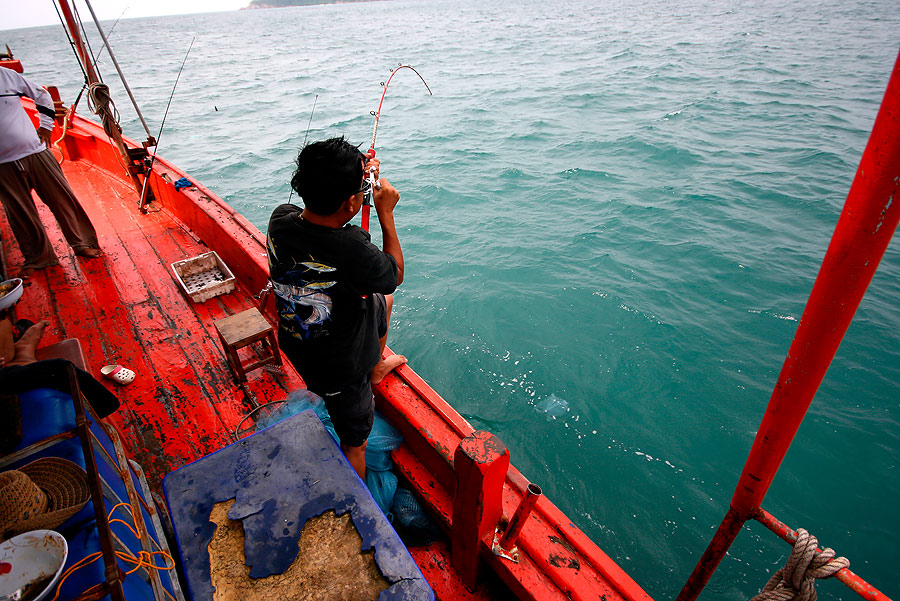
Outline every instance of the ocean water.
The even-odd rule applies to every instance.
[[[145,19],[121,19],[109,38],[155,136],[188,45],[194,40],[161,137],[159,152],[215,191],[264,231],[270,210],[288,199],[292,158],[307,136],[312,140],[340,134],[367,146],[383,82],[397,64],[413,64],[427,81],[433,96],[408,69],[397,74],[387,93],[376,144],[385,175],[403,194],[396,216],[407,262],[406,280],[397,295],[389,344],[476,427],[492,430],[505,441],[518,468],[657,600],[675,598],[725,512],[858,164],[900,44],[900,7],[895,0],[795,2],[552,0],[395,0]],[[900,477],[900,253],[894,240],[763,506],[791,526],[805,528],[852,561],[852,569],[891,597],[900,597]],[[790,547],[753,523],[743,531],[702,598],[724,600],[752,597],[786,560]],[[59,26],[0,32],[35,81],[58,85],[69,104],[81,88],[81,75]],[[125,130],[134,139],[145,137],[125,95],[115,94]],[[856,598],[834,581],[818,586],[825,599]],[[100,69],[116,90],[114,69],[105,55]],[[89,24],[94,50],[102,44]]]

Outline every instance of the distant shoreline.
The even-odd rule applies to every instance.
[[[361,2],[369,2],[377,0],[252,0],[249,5],[240,9],[241,10],[277,8],[303,6],[350,3]]]

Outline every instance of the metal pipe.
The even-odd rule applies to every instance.
[[[155,141],[137,103],[114,54],[112,49],[96,15],[91,3],[89,0],[84,0],[92,16],[94,22],[108,52],[123,85],[147,134],[149,145],[155,145]]]
[[[843,568],[833,576],[863,598],[872,601],[891,601],[889,597],[871,585],[848,568]],[[779,520],[764,509],[760,509],[755,519],[775,534],[791,545],[795,544],[798,538],[797,532]],[[821,548],[816,550],[821,553]]]
[[[900,54],[898,54],[881,106],[843,209],[769,403],[731,502],[731,506],[725,520],[739,518],[745,521],[755,516],[831,362],[900,220],[900,195],[895,203],[894,196],[900,192]],[[694,601],[730,546],[740,528],[725,528],[724,520],[678,598],[681,601]]]
[[[709,580],[745,523],[747,518],[738,514],[731,506],[704,553],[679,594],[676,601],[694,601],[699,595]]]
[[[542,496],[542,490],[537,484],[529,483],[523,497],[499,543],[502,548],[507,550],[514,545],[519,535],[524,524],[532,512],[537,500]]]

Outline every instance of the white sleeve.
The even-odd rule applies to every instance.
[[[17,85],[17,92],[34,100],[37,108],[41,128],[52,130],[55,113],[55,109],[53,101],[47,90],[42,87],[35,84],[23,76],[13,71]]]

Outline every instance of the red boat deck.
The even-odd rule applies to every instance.
[[[217,320],[255,306],[253,293],[239,283],[233,292],[204,303],[192,303],[177,287],[171,263],[210,251],[166,211],[139,214],[134,188],[85,161],[66,161],[63,168],[96,228],[104,254],[99,260],[73,256],[49,210],[37,203],[61,261],[59,265],[36,271],[26,283],[25,293],[17,308],[17,317],[51,322],[44,336],[44,344],[75,336],[81,341],[91,371],[99,380],[101,366],[118,363],[138,373],[134,382],[122,388],[107,381],[123,404],[110,419],[130,435],[132,453],[146,470],[155,489],[164,474],[236,440],[235,431],[242,419],[260,404],[285,398],[289,391],[302,387],[302,381],[291,369],[279,376],[261,369],[248,373],[248,383],[237,386],[213,324]],[[6,235],[5,248],[10,266],[22,263],[17,247]]]
[[[268,277],[262,233],[200,184],[178,192],[171,183],[187,175],[158,157],[150,180],[157,198],[146,215],[137,210],[138,197],[100,126],[76,116],[63,144],[67,157],[62,166],[95,226],[104,254],[100,259],[74,257],[48,209],[37,203],[60,259],[60,265],[34,272],[17,307],[17,317],[49,321],[43,344],[71,337],[80,338],[90,371],[100,379],[100,367],[118,362],[138,373],[134,383],[121,388],[106,379],[123,403],[109,419],[122,429],[133,457],[144,466],[153,489],[159,492],[162,476],[237,439],[236,430],[246,415],[264,403],[280,400],[304,384],[287,362],[281,375],[262,368],[249,373],[247,382],[238,384],[228,364],[213,322],[252,307]],[[448,541],[409,550],[440,599],[649,599],[648,595],[546,498],[539,499],[519,538],[520,563],[514,563],[491,554],[488,540],[478,544],[478,554],[490,566],[476,591],[468,590],[452,566]],[[472,434],[473,428],[406,365],[376,387],[377,408],[403,433],[405,444],[393,455],[400,474],[421,497],[445,532],[454,531],[453,501],[457,491],[453,454],[462,439]],[[193,303],[180,291],[170,264],[214,249],[237,276],[236,290],[202,303]],[[503,481],[502,510],[507,517],[515,512],[528,481],[512,466]],[[15,276],[22,259],[3,215],[0,225],[10,275]]]

